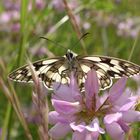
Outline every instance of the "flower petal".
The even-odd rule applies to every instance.
[[[57,140],[58,139],[64,138],[66,136],[64,135],[68,135],[66,134],[71,131],[71,129],[69,125],[70,124],[66,124],[58,123],[56,125],[49,130],[49,134],[52,138]]]
[[[73,135],[72,140],[98,140],[99,134],[98,132],[93,132],[86,130],[80,132],[78,131],[74,131]]]
[[[130,98],[131,96],[132,91],[130,89],[126,89],[128,90],[124,90],[126,91],[122,93],[124,94],[120,95],[120,96],[114,103],[114,105],[121,106],[125,104],[128,100],[129,96]]]
[[[139,111],[129,110],[125,112],[123,112],[122,119],[123,120],[128,123],[136,122],[140,121],[140,112]]]
[[[118,121],[118,123],[121,127],[122,129],[125,133],[129,131],[129,125],[121,119]]]
[[[119,79],[111,88],[109,92],[109,98],[110,102],[114,104],[117,99],[118,101],[118,99],[122,94],[125,88],[126,83],[127,79],[128,78],[122,77],[124,78]]]
[[[70,81],[70,85],[69,85],[72,96],[76,101],[81,101],[82,99],[82,97],[79,90],[77,82],[74,76],[74,75],[73,71],[71,74]]]
[[[104,117],[104,123],[106,124],[110,124],[114,122],[116,122],[122,117],[122,113],[116,113],[112,114],[109,114]]]
[[[119,111],[126,111],[130,109],[134,106],[136,102],[134,101],[130,101],[129,99],[128,103],[125,104],[120,107]]]
[[[99,122],[97,118],[95,118],[91,123],[90,125],[86,126],[86,129],[89,131],[94,132],[98,132],[102,134],[106,133],[105,132],[104,129],[103,129],[99,126]]]
[[[58,83],[54,83],[53,86],[54,93],[55,93],[52,97],[52,98],[57,99],[68,101],[72,102],[75,101],[73,97],[71,92],[70,87],[69,87],[66,85],[65,85]]]
[[[85,133],[84,132],[82,133],[78,132],[80,131],[75,131],[72,136],[72,140],[85,140]]]
[[[73,123],[70,123],[70,127],[75,131],[77,131],[81,133],[82,132],[85,130],[85,123],[84,122],[79,124],[74,123],[76,122],[71,122]]]
[[[79,103],[80,102],[72,102],[74,103],[70,102],[59,100],[52,99],[52,102],[53,106],[58,113],[68,115],[73,115],[73,114],[81,111],[81,107]]]
[[[85,83],[85,87],[86,93],[89,95],[87,96],[93,97],[93,95],[98,93],[99,91],[99,86],[98,79],[96,71],[92,69],[93,70],[90,70],[87,74],[87,78]]]
[[[94,105],[95,111],[100,105],[100,101],[98,95],[99,90],[99,86],[97,74],[95,70],[90,70],[87,75],[87,78],[85,84],[86,99],[86,105],[88,109],[92,108]],[[95,105],[92,104],[94,103]]]
[[[92,132],[88,132],[87,131],[85,140],[98,140],[99,134],[99,132],[94,132],[90,133]]]
[[[50,111],[52,112],[49,112],[48,120],[50,124],[55,124],[59,121],[58,120],[59,113],[55,111]]]
[[[125,138],[125,133],[124,132],[118,123],[114,122],[113,123],[107,124],[105,124],[106,128],[107,131],[113,140],[124,140]]]
[[[50,111],[52,112],[49,112],[48,120],[50,124],[55,124],[59,122],[64,123],[68,123],[67,117],[66,119],[65,117],[60,115],[59,113],[55,111]]]

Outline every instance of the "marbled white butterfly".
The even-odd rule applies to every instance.
[[[38,76],[44,83],[48,88],[52,88],[52,83],[55,82],[59,82],[63,84],[69,84],[70,80],[70,74],[73,70],[75,76],[78,80],[79,86],[82,89],[84,87],[84,83],[87,76],[87,72],[91,69],[92,69],[96,70],[99,80],[100,90],[104,90],[108,88],[112,85],[112,79],[115,79],[120,78],[123,76],[130,77],[132,76],[140,73],[140,67],[137,65],[128,61],[116,58],[104,56],[83,56],[77,55],[71,51],[69,50],[68,50],[65,56],[48,59],[37,61],[33,63],[34,70],[35,70]],[[26,65],[12,72],[8,77],[11,79],[15,81],[22,82],[32,82],[32,77],[29,66],[27,65]]]

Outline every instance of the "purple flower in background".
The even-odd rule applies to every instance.
[[[129,124],[136,121],[140,121],[140,112],[134,110],[134,106],[136,102],[136,98],[132,96],[130,92],[124,92],[126,82],[126,78],[121,79],[113,85],[109,92],[109,94],[104,97],[98,95],[99,91],[98,79],[95,71],[91,69],[88,73],[87,79],[85,83],[85,91],[81,93],[78,88],[76,81],[71,74],[70,86],[64,85],[60,85],[60,83],[54,83],[54,91],[55,93],[52,98],[52,104],[55,110],[49,113],[49,123],[55,125],[49,131],[50,136],[55,139],[59,139],[65,137],[68,132],[73,132],[72,140],[78,140],[76,139],[85,140],[90,140],[94,139],[94,140],[98,139],[100,134],[105,134],[105,131],[110,134],[113,140],[119,140],[117,139],[123,140],[126,132],[129,130]],[[105,130],[99,126],[101,122],[104,122]]]
[[[21,1],[17,0],[16,2],[13,0],[5,0],[1,3],[3,4],[4,11],[0,13],[0,31],[3,30],[1,31],[12,32],[18,32],[20,29],[20,9]],[[45,7],[45,3],[47,3],[42,0],[35,0],[35,8],[39,9],[37,10],[41,10]],[[33,2],[31,1],[29,1],[28,6],[28,11],[30,12],[32,10]]]
[[[3,7],[4,11],[0,13],[0,31],[8,32],[12,33],[10,32],[18,32],[20,28],[20,25],[19,21],[20,17],[20,1],[16,1],[16,2],[12,0],[5,0],[5,1],[3,0],[1,4],[3,5]]]
[[[137,102],[135,106],[136,110],[140,111],[140,75],[137,75],[133,77],[133,79],[136,83],[137,85],[137,89],[134,91],[132,91],[136,94],[134,95],[137,96]],[[135,89],[131,89],[129,90],[133,90]]]
[[[11,32],[11,31],[14,32],[18,32],[20,28],[20,24],[19,21],[20,15],[18,11],[14,10],[15,11],[6,11],[0,14],[0,31]]]
[[[30,12],[32,9],[33,4],[35,7],[36,9],[41,10],[45,7],[46,2],[43,0],[35,0],[35,5],[32,3],[34,2],[30,0],[29,2],[28,9]]]
[[[11,28],[12,31],[17,32],[20,30],[20,23],[16,23],[12,25]]]
[[[123,1],[119,0],[115,0],[113,1],[117,4],[119,4]]]
[[[35,48],[30,48],[29,51],[32,55],[40,57],[42,57],[47,54],[47,49],[44,47],[33,47]]]
[[[138,87],[140,84],[140,75],[137,75],[133,77],[133,79],[137,84]]]
[[[136,20],[131,18],[127,18],[129,19],[126,19],[126,21],[122,21],[118,23],[118,28],[117,26],[118,29],[117,34],[120,36],[130,37],[135,38],[138,34],[140,30],[139,23],[140,22]]]
[[[8,10],[9,11],[13,11],[14,10],[19,11],[20,9],[20,0],[16,0],[16,3],[15,0],[3,0],[2,3],[5,8],[6,12]]]
[[[56,10],[60,12],[64,11],[64,7],[63,0],[52,0],[52,5],[54,8]],[[78,2],[76,0],[72,0],[68,2],[69,7],[73,10],[74,9],[78,7]]]
[[[4,24],[10,22],[10,21],[14,21],[19,20],[20,16],[18,11],[11,11],[13,12],[8,11],[7,12],[3,12],[0,16],[0,20],[1,18],[0,23],[0,24]]]
[[[109,27],[107,26],[113,25],[117,22],[117,18],[114,18],[114,16],[110,14],[111,15],[106,14],[102,11],[99,11],[95,12],[96,17],[95,15],[95,20],[98,26],[105,27]]]
[[[36,0],[36,5],[37,9],[43,9],[45,7],[45,3],[44,0]]]

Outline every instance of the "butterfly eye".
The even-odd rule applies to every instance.
[[[73,58],[73,53],[70,52],[69,54],[70,58]]]
[[[66,54],[67,59],[70,60],[73,58],[73,53],[69,52]]]

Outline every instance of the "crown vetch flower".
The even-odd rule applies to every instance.
[[[49,113],[49,123],[54,124],[54,125],[49,131],[50,136],[54,139],[59,139],[65,137],[68,132],[73,132],[72,140],[78,140],[76,139],[85,140],[92,140],[92,139],[96,140],[101,134],[105,134],[105,131],[115,140],[124,140],[125,134],[129,129],[129,124],[136,121],[140,121],[140,112],[134,110],[134,106],[136,102],[136,98],[132,96],[130,91],[124,92],[126,82],[127,78],[122,78],[115,83],[110,90],[108,94],[103,94],[107,96],[98,96],[99,90],[99,86],[96,71],[92,70],[88,72],[87,78],[85,82],[85,92],[80,92],[77,85],[76,81],[72,73],[71,78],[71,82],[69,86],[65,85],[60,85],[60,83],[54,83],[54,91],[55,93],[52,98],[52,104],[55,110]],[[105,126],[105,130],[99,125],[103,122]]]

